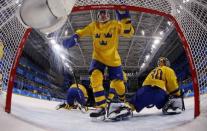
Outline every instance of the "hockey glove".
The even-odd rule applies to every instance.
[[[74,35],[69,38],[68,38],[64,40],[63,41],[63,46],[66,48],[70,48],[74,46],[79,44],[78,41],[79,36],[76,34],[74,34]]]
[[[116,11],[117,17],[119,21],[120,21],[124,19],[129,18],[130,20],[130,16],[129,11],[124,11],[124,14],[123,11],[121,12],[117,10]]]

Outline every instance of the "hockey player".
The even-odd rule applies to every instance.
[[[67,93],[67,101],[57,106],[57,109],[64,108],[69,110],[79,108],[80,110],[84,112],[88,110],[87,106],[86,108],[86,104],[88,97],[87,91],[86,89],[83,85],[79,84],[72,84],[68,90]]]
[[[119,96],[121,100],[125,100],[125,86],[123,81],[123,77],[121,64],[121,60],[119,54],[117,50],[118,48],[119,36],[132,37],[134,33],[134,30],[131,23],[130,15],[128,11],[126,11],[122,14],[118,11],[116,11],[118,20],[110,20],[110,15],[107,10],[99,10],[97,17],[98,20],[91,23],[83,29],[77,30],[75,34],[71,37],[63,41],[63,46],[69,48],[77,44],[77,40],[81,37],[87,36],[91,36],[93,39],[93,51],[92,60],[89,71],[90,75],[90,79],[91,85],[95,99],[97,110],[91,113],[89,117],[96,117],[105,116],[106,113],[105,108],[107,106],[106,99],[103,86],[103,74],[106,67],[108,68],[109,77],[111,81],[110,86],[115,88],[116,92]]]
[[[111,119],[117,119],[123,116],[130,115],[131,110],[135,110],[139,113],[143,108],[148,107],[156,106],[158,109],[162,109],[163,113],[166,114],[174,114],[181,113],[182,110],[185,110],[184,103],[182,96],[181,90],[179,89],[177,81],[177,78],[174,71],[170,67],[170,63],[168,59],[164,57],[160,57],[158,61],[158,67],[157,67],[150,72],[144,81],[142,87],[138,89],[136,93],[127,104],[119,103],[111,103],[111,107],[109,109],[109,115]],[[125,111],[128,109],[128,112]],[[124,112],[121,111],[123,110]]]

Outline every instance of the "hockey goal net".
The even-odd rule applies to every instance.
[[[155,14],[167,17],[174,25],[182,41],[190,65],[193,83],[194,90],[195,106],[195,116],[198,116],[200,113],[200,99],[203,103],[202,95],[203,91],[207,88],[207,36],[207,4],[206,0],[76,0],[76,3],[72,11],[96,10],[99,9],[115,9],[136,11]],[[15,14],[15,12],[20,5],[15,2],[18,0],[0,0],[0,40],[4,47],[4,55],[1,59],[0,68],[0,72],[3,74],[2,83],[3,88],[7,94],[5,99],[5,108],[6,112],[10,112],[11,108],[11,102],[13,83],[16,67],[24,45],[25,41],[29,34],[31,30],[24,27],[18,20]]]

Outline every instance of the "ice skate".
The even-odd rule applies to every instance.
[[[131,115],[132,117],[132,111],[130,107],[129,107],[124,103],[110,103],[108,107],[107,118],[115,121],[118,121],[129,118]]]
[[[92,120],[105,120],[106,111],[105,108],[97,108],[94,112],[90,113],[90,118],[91,116]]]

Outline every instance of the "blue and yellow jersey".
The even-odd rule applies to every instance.
[[[86,89],[83,85],[79,84],[78,83],[78,87],[83,93],[85,98],[88,98],[88,95]],[[72,88],[77,88],[77,84],[73,84],[69,87]]]
[[[93,40],[93,51],[92,58],[106,65],[111,66],[120,66],[121,64],[121,60],[118,51],[119,36],[130,37],[132,37],[134,33],[134,30],[131,23],[127,21],[129,21],[129,19],[123,19],[121,22],[114,20],[109,21],[105,23],[93,22],[84,28],[80,30],[77,30],[76,33],[77,34],[81,37],[84,36],[92,36]]]
[[[174,71],[170,68],[166,66],[160,66],[158,67],[157,67],[149,73],[149,74],[146,78],[143,83],[143,86],[148,85],[155,86],[159,87],[167,92],[168,94],[174,91],[179,88],[177,81],[177,78]],[[176,95],[180,95],[180,92],[177,92]]]

